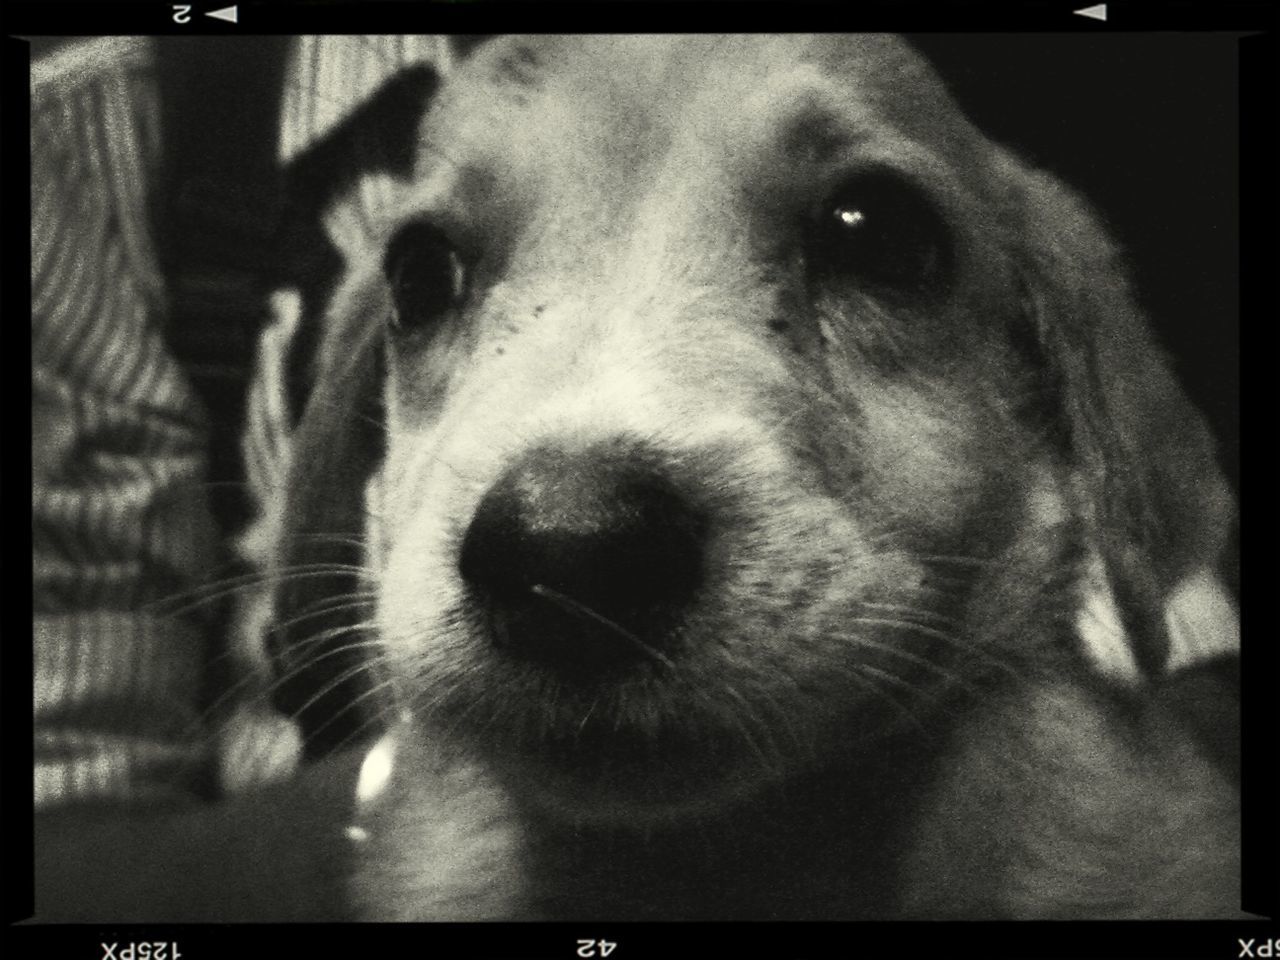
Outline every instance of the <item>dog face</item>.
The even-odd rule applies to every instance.
[[[1130,304],[1114,251],[1089,213],[1054,181],[1025,169],[966,122],[922,60],[890,38],[694,37],[499,40],[481,47],[446,79],[419,128],[411,176],[385,179],[385,216],[357,236],[330,218],[349,269],[332,302],[317,391],[300,435],[292,530],[359,536],[379,651],[369,669],[426,731],[489,759],[522,797],[577,821],[675,819],[719,809],[799,771],[841,762],[998,672],[1046,669],[1078,653],[1075,613],[1099,589],[1126,630],[1125,655],[1144,667],[1160,661],[1165,595],[1216,554],[1229,506],[1205,435]],[[368,410],[377,410],[376,443],[355,443]],[[321,660],[324,648],[301,642],[293,654]]]

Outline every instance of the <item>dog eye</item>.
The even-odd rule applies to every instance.
[[[429,327],[463,302],[466,295],[466,273],[462,261],[454,247],[440,229],[430,224],[414,223],[401,228],[388,244],[383,263],[384,274],[391,288],[395,314],[392,322],[398,330],[408,331],[421,330]]]
[[[810,235],[809,264],[822,278],[845,278],[895,292],[924,290],[943,280],[948,267],[947,232],[941,215],[922,194],[895,176],[882,174],[865,174],[844,184],[825,202],[818,214],[816,229]]]

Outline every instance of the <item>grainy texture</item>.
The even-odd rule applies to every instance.
[[[317,734],[329,723],[313,695],[341,679],[371,722],[395,710],[398,757],[354,885],[370,918],[1219,917],[1236,913],[1239,827],[1231,775],[1151,683],[1188,648],[1231,650],[1236,618],[1215,576],[1234,508],[1201,417],[1184,398],[1131,295],[1121,255],[1086,205],[1055,179],[1027,167],[967,123],[922,59],[888,36],[652,38],[504,38],[435,64],[445,76],[413,138],[418,154],[410,176],[375,170],[324,207],[323,222],[346,267],[314,329],[315,387],[293,443],[294,470],[282,502],[282,566],[343,563],[354,570],[346,610],[277,636],[291,682],[284,702],[312,708]],[[313,609],[339,589],[317,579],[284,590],[281,611]]]

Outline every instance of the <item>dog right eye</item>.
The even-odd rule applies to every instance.
[[[394,310],[393,325],[398,330],[409,332],[427,329],[462,303],[466,295],[466,274],[463,263],[453,245],[439,228],[427,223],[414,223],[401,228],[393,237],[387,248],[383,263],[384,274],[391,288]]]
[[[924,293],[945,282],[949,273],[950,255],[948,232],[942,215],[923,194],[892,173],[870,170],[848,181],[829,197],[815,216],[815,226],[810,233],[809,262],[820,278],[831,280],[848,280],[890,294]]]

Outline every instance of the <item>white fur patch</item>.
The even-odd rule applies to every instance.
[[[292,777],[299,767],[304,749],[298,723],[274,710],[268,697],[274,673],[265,638],[275,618],[275,590],[286,501],[285,491],[290,464],[290,446],[286,367],[302,314],[301,296],[294,288],[275,291],[270,298],[272,321],[261,334],[248,404],[248,420],[241,446],[248,488],[258,515],[232,542],[233,552],[259,576],[258,582],[246,585],[238,594],[238,607],[231,630],[231,658],[244,701],[218,730],[219,783],[224,793],[233,794]]]
[[[297,722],[271,709],[264,697],[261,701],[250,702],[238,708],[218,732],[219,785],[227,795],[239,794],[267,784],[282,782],[294,776],[302,765],[303,739]]]
[[[1240,644],[1238,615],[1233,601],[1218,576],[1206,567],[1180,580],[1165,603],[1165,623],[1169,637],[1169,651],[1164,672],[1175,672],[1222,655],[1237,652]],[[1078,637],[1097,668],[1107,677],[1129,685],[1140,682],[1141,676],[1100,559],[1095,553],[1087,566],[1082,602],[1076,620]]]
[[[395,765],[395,752],[394,739],[391,735],[387,735],[377,742],[366,756],[361,766],[356,789],[357,802],[363,806],[374,800],[384,792],[391,778]]]
[[[1206,567],[1182,579],[1170,595],[1165,608],[1165,619],[1170,641],[1168,670],[1177,670],[1220,655],[1239,651],[1240,641],[1238,615],[1233,601],[1218,576]]]
[[[1131,685],[1141,681],[1141,674],[1133,654],[1129,639],[1121,621],[1117,605],[1100,556],[1093,551],[1087,564],[1083,581],[1083,596],[1076,620],[1077,635],[1085,651],[1102,674],[1115,681]]]

